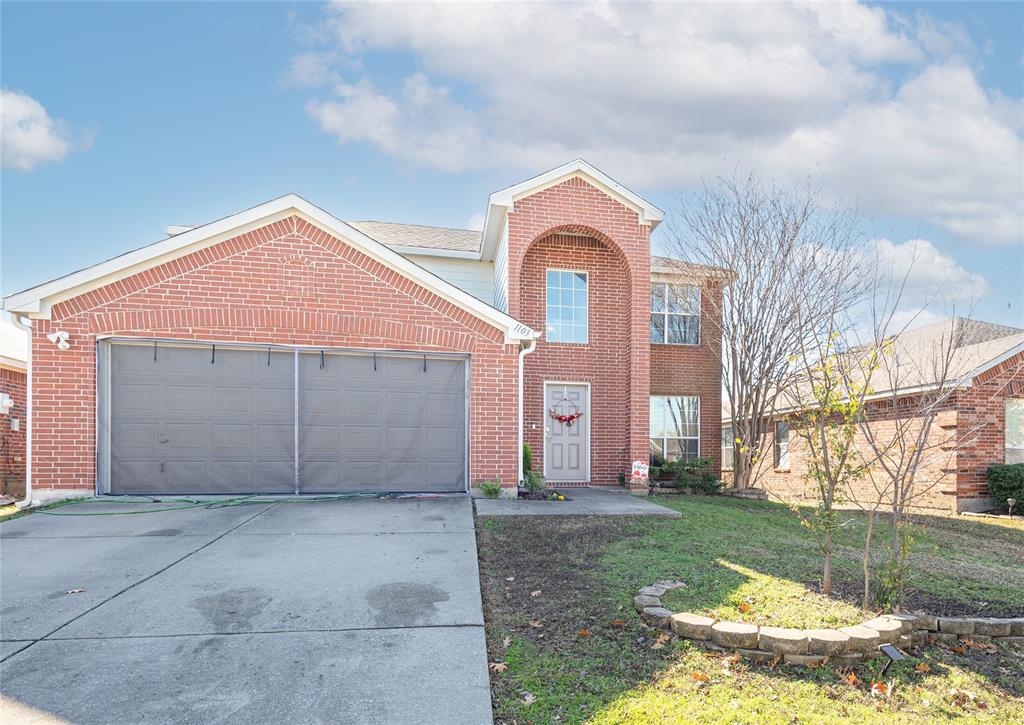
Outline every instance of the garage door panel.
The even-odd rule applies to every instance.
[[[303,425],[300,432],[300,460],[313,458],[317,460],[332,459],[336,457],[341,439],[341,426],[335,425]]]
[[[159,425],[155,423],[117,423],[112,426],[112,453],[119,458],[127,460],[145,458],[155,459],[158,450],[159,432]]]
[[[257,406],[258,415],[262,418],[281,419],[292,419],[294,415],[294,393],[292,389],[270,388],[261,391],[258,397]]]
[[[158,361],[154,361],[152,345],[119,345],[119,353],[111,359],[111,370],[113,378],[122,380],[129,379],[156,379],[159,375]]]
[[[255,375],[255,367],[258,356],[251,351],[218,348],[216,351],[210,350],[210,382],[221,385],[248,385]]]
[[[426,484],[431,488],[441,485],[445,485],[449,482],[453,482],[463,488],[465,484],[465,469],[462,460],[453,460],[451,461],[431,462],[426,465],[427,477]]]
[[[257,438],[260,457],[269,460],[292,460],[294,453],[294,429],[292,425],[261,424],[257,425]]]
[[[160,412],[160,387],[154,383],[138,383],[118,382],[113,385],[112,398],[112,404],[120,413],[123,418],[133,417],[138,418],[154,419]]]
[[[319,384],[324,382],[318,379],[316,388],[305,388],[301,390],[299,404],[304,413],[304,419],[310,422],[329,422],[338,420],[342,409],[342,397],[339,390],[326,389]]]
[[[159,461],[153,460],[136,460],[116,458],[112,460],[110,473],[111,481],[111,493],[128,492],[135,492],[138,487],[138,482],[151,482],[151,487],[141,491],[158,492],[153,482],[162,482],[162,474]]]
[[[209,402],[208,388],[206,384],[185,386],[177,385],[165,387],[165,404],[164,409],[166,418],[190,418],[200,420],[207,418]]]
[[[166,346],[158,347],[156,359],[164,375],[171,375],[178,380],[205,380],[209,377],[210,369],[210,350],[206,349]]]
[[[215,462],[233,459],[250,458],[256,451],[253,426],[248,424],[237,424],[215,423],[210,426],[212,451]]]
[[[255,414],[254,391],[249,387],[214,385],[212,389],[212,407],[209,414],[216,418],[230,418],[238,416],[250,417]]]
[[[426,421],[426,394],[419,392],[389,390],[385,394],[383,417],[389,423],[422,423]]]
[[[260,490],[256,483],[256,462],[250,459],[230,460],[226,458],[222,460],[214,460],[209,467],[209,481],[213,491],[235,491],[239,490],[254,491]]]
[[[208,423],[165,423],[162,428],[162,437],[158,442],[161,448],[161,452],[166,460],[182,460],[199,457],[208,458],[210,451],[210,431]]]
[[[375,420],[379,414],[382,396],[382,392],[374,390],[346,390],[345,399],[342,414],[351,419]]]
[[[185,460],[177,461],[169,460],[164,463],[164,484],[168,492],[200,492],[210,489],[207,473],[207,462],[203,460]]]
[[[462,428],[431,426],[426,429],[426,445],[425,452],[428,456],[432,454],[437,455],[442,455],[448,458],[452,457],[452,453],[458,454],[464,445],[464,432]]]
[[[373,457],[378,458],[386,454],[385,446],[383,441],[384,433],[382,426],[348,425],[341,428],[340,439],[341,451],[347,456],[361,458]]]
[[[421,457],[423,452],[423,442],[422,429],[418,426],[392,426],[387,427],[385,434],[387,438],[387,452],[389,457],[401,456],[405,461]]]

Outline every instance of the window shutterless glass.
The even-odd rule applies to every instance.
[[[588,285],[588,273],[581,271],[549,270],[546,274],[546,341],[582,344],[588,343],[589,337]]]
[[[650,338],[652,343],[696,345],[700,345],[700,315],[701,299],[700,288],[696,286],[662,283],[651,283]]]
[[[690,460],[699,456],[699,398],[694,396],[650,396],[650,466],[662,466],[666,461],[683,460]]]

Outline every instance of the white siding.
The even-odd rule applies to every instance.
[[[488,304],[493,305],[495,289],[494,274],[494,264],[488,262],[431,255],[423,255],[405,254],[406,258],[473,296]]]
[[[506,220],[495,254],[494,267],[494,275],[493,304],[496,308],[504,312],[508,313],[508,225]]]

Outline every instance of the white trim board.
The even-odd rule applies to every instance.
[[[295,215],[339,238],[381,263],[505,333],[506,343],[530,340],[539,336],[531,328],[463,291],[295,194],[289,194],[265,203],[116,257],[93,266],[9,296],[4,299],[4,309],[32,318],[49,319],[53,305],[166,262],[194,252],[255,229]]]

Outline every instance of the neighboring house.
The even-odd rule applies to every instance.
[[[27,367],[28,351],[28,332],[15,325],[8,315],[0,313],[0,495],[19,497],[24,494],[26,463]]]
[[[171,493],[464,491],[483,480],[498,480],[510,496],[521,476],[520,441],[532,444],[535,468],[556,483],[609,485],[649,455],[711,456],[717,473],[721,381],[714,347],[720,343],[706,317],[717,307],[724,275],[712,269],[682,265],[650,255],[650,234],[663,212],[580,159],[490,196],[483,232],[365,221],[344,222],[292,194],[202,226],[171,228],[169,238],[6,298],[5,309],[32,320],[30,482],[34,490],[94,490],[100,493]]]
[[[927,438],[929,450],[919,474],[919,490],[928,490],[918,501],[917,509],[961,512],[986,510],[992,506],[986,483],[986,469],[993,464],[1024,463],[1024,330],[957,317],[903,333],[890,363],[897,373],[883,378],[899,380],[896,398],[914,409],[914,397],[936,391],[935,354],[950,339],[957,339],[946,379],[956,387],[944,401]],[[761,462],[756,485],[778,497],[795,500],[815,499],[815,485],[807,479],[805,444],[784,419],[773,421],[765,450],[771,452]],[[867,408],[871,426],[877,426],[882,441],[894,435],[893,391],[877,377],[872,382]],[[727,411],[723,413],[722,441],[724,466],[727,478],[733,456],[727,444],[734,436]],[[868,504],[878,497],[869,475],[854,485],[853,498]],[[866,440],[858,435],[858,444],[868,451]]]

